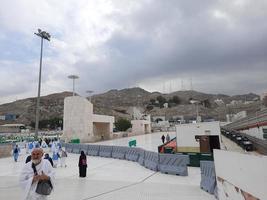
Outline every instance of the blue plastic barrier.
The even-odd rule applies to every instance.
[[[159,158],[158,153],[149,151],[145,151],[145,155],[144,164],[145,167],[154,171],[158,171]]]
[[[65,143],[65,149],[68,153],[72,153],[73,151],[73,144],[67,143]]]
[[[126,147],[120,146],[96,145],[86,144],[77,144],[63,143],[62,146],[64,146],[67,152],[72,153],[79,153],[82,149],[88,156],[99,156],[103,157],[124,159],[134,161],[145,167],[154,171],[158,171],[159,170],[163,173],[173,174],[185,176],[188,175],[187,166],[189,163],[189,159],[188,155],[174,154],[159,154],[155,152],[147,151],[143,149],[139,148]],[[210,182],[207,182],[207,176],[202,175],[201,183],[201,187],[206,191],[210,192],[211,190],[207,189]],[[206,174],[208,173],[206,165],[202,164],[201,174]],[[210,161],[200,161],[203,162],[212,162]]]
[[[143,166],[144,166],[145,152],[145,150],[141,149],[139,150],[139,154],[138,163]]]
[[[112,158],[125,159],[125,155],[127,150],[127,147],[119,146],[113,146],[112,151]]]
[[[114,147],[105,145],[100,145],[99,150],[99,156],[103,157],[107,157],[110,158],[112,154],[112,148]]]
[[[140,148],[137,148],[129,147],[128,146],[127,151],[125,155],[125,159],[128,160],[132,161],[137,162],[139,157]]]
[[[92,144],[88,145],[87,155],[88,154],[90,156],[98,156],[99,154],[99,150],[100,146],[98,145],[90,145]]]
[[[187,166],[189,163],[189,157],[188,155],[172,154],[159,154],[159,171],[161,171],[163,173],[178,175],[183,176],[188,176],[188,170]]]
[[[72,153],[79,154],[80,154],[80,148],[81,148],[80,144],[73,144],[72,143],[73,147]]]
[[[83,151],[84,151],[85,154],[88,155],[88,145],[86,144],[80,144],[80,152]]]
[[[214,193],[216,186],[216,178],[214,162],[212,161],[200,161],[201,177],[201,181],[200,185],[201,189],[202,189],[211,194],[215,194]]]

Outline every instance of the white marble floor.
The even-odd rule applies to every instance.
[[[87,178],[78,178],[78,169],[77,165],[79,155],[75,154],[69,154],[67,160],[67,168],[55,168],[56,174],[56,185],[55,190],[49,199],[58,200],[84,200],[88,199],[119,200],[123,199],[132,200],[137,199],[144,200],[148,199],[155,200],[171,199],[192,200],[215,200],[213,196],[201,190],[199,186],[200,182],[200,168],[189,167],[189,176],[186,177],[162,174],[159,172],[155,172],[147,169],[134,162],[109,158],[93,157],[88,157],[88,161]],[[23,167],[26,155],[23,152],[16,164],[11,157],[0,159],[0,200],[15,200],[20,199],[23,193],[18,184],[18,179],[20,171]],[[160,138],[163,133],[155,133],[153,134],[133,137],[137,140],[137,146],[150,150],[154,150],[161,142]],[[127,145],[130,138],[123,138],[117,140],[101,142],[104,144],[111,143],[115,145]],[[174,132],[171,136],[175,136]]]
[[[157,133],[141,135],[129,137],[119,138],[120,139],[109,140],[96,143],[99,144],[107,145],[124,146],[128,146],[128,142],[132,140],[136,140],[137,147],[144,148],[142,149],[158,152],[158,146],[162,144],[161,136],[164,134],[166,138],[167,132],[155,132]],[[177,136],[175,132],[168,132],[168,135],[169,133],[171,139]]]

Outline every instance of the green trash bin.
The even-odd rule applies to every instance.
[[[188,153],[190,160],[190,166],[197,167],[201,166],[200,165],[200,158],[199,153],[193,152],[189,152],[191,153]]]
[[[190,163],[189,161],[189,166],[195,167],[199,167],[200,165],[200,158],[199,153],[195,152],[183,152],[184,155],[188,155],[189,157]]]
[[[80,143],[80,139],[72,139],[70,143],[80,144],[78,143]]]
[[[196,167],[200,167],[200,161],[203,160],[208,160],[212,161],[214,160],[213,158],[213,154],[211,153],[206,153],[190,152],[182,152],[182,154],[190,156],[189,157],[190,161],[189,166]]]
[[[200,156],[200,160],[213,161],[214,159],[213,158],[213,154],[211,153],[201,153]]]

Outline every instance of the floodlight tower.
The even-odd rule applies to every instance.
[[[196,121],[199,122],[199,105],[201,102],[197,100],[190,100],[190,103],[195,105],[196,107]]]
[[[36,35],[40,37],[41,39],[41,47],[40,60],[39,75],[38,90],[37,101],[36,108],[36,112],[35,129],[35,139],[38,139],[38,135],[39,121],[40,98],[41,81],[42,62],[43,45],[43,41],[44,39],[48,41],[50,41],[50,37],[51,37],[49,33],[41,30],[42,29],[38,29],[38,33],[33,33]]]
[[[73,80],[73,96],[75,96],[75,79],[78,79],[80,77],[76,75],[69,75],[68,78]]]

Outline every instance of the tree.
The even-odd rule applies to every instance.
[[[154,99],[150,99],[151,104],[154,105],[156,100]]]
[[[150,104],[146,106],[146,109],[149,111],[153,109],[154,107],[154,106]]]
[[[130,121],[124,118],[119,118],[115,123],[115,128],[119,131],[125,131],[129,128],[131,128],[131,124]]]
[[[163,104],[167,101],[166,100],[164,97],[160,96],[158,96],[157,99],[159,102],[159,104]]]
[[[180,98],[177,96],[173,96],[172,98],[172,102],[176,104],[180,104],[181,102]]]
[[[162,105],[168,101],[164,98],[165,97],[160,96],[159,96],[156,98],[159,103],[159,107],[161,108],[165,107]]]
[[[39,123],[39,128],[42,129],[47,129],[47,128],[51,130],[54,129],[59,128],[57,127],[61,127],[61,131],[63,128],[63,119],[61,118],[55,117],[55,118],[40,120]],[[30,126],[33,127],[35,127],[35,122],[31,122]]]
[[[209,99],[204,99],[206,100],[202,101],[203,106],[207,108],[210,108],[211,107],[211,103],[210,103]]]

